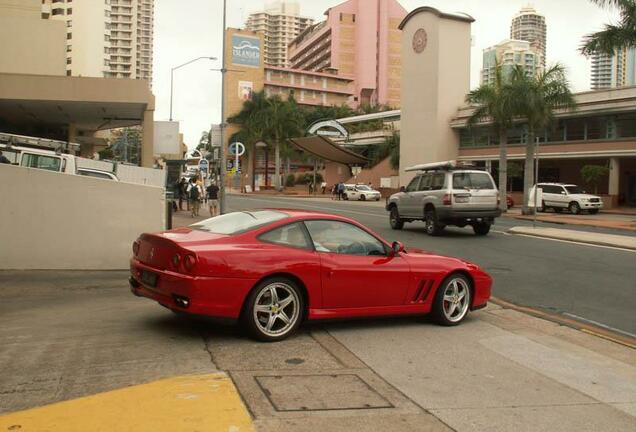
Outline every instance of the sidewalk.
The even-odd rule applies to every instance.
[[[539,213],[535,216],[537,221],[561,224],[568,224],[584,226],[590,226],[615,229],[632,231],[636,231],[636,214],[633,215],[624,213],[602,212],[598,214],[594,215],[585,214],[575,215],[564,213],[550,213]],[[531,221],[535,219],[533,215],[527,216],[521,215],[521,208],[513,208],[501,216],[522,220],[529,220]]]
[[[625,249],[636,250],[636,237],[628,236],[605,234],[564,229],[535,227],[527,226],[519,226],[508,229],[509,233],[525,235],[577,242],[603,246],[616,247]]]

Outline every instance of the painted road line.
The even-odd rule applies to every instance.
[[[577,315],[566,312],[564,312],[563,315],[591,324],[598,326],[611,331],[616,332],[629,337],[636,339],[636,334],[625,331],[603,324],[599,322],[581,317]]]
[[[181,376],[126,388],[0,416],[0,431],[103,432],[184,432],[189,431],[233,432],[254,431],[252,421],[237,391],[229,377],[221,372],[213,374]]]

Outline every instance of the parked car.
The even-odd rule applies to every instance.
[[[485,306],[491,294],[492,278],[476,265],[460,259],[441,256],[414,249],[407,249],[399,242],[390,243],[356,221],[344,217],[324,213],[285,209],[235,212],[205,220],[190,226],[157,233],[142,234],[133,244],[130,284],[133,294],[152,299],[175,312],[240,321],[254,338],[265,341],[278,341],[292,334],[303,321],[386,315],[418,315],[430,313],[440,325],[450,326],[459,324],[469,312]]]
[[[104,179],[116,181],[120,181],[119,180],[116,175],[111,172],[94,169],[88,168],[77,168],[77,174],[79,175],[91,177]]]
[[[359,200],[363,201],[368,200],[372,200],[379,201],[381,197],[381,193],[364,184],[345,184],[345,191],[343,196],[345,200]]]
[[[591,214],[597,214],[603,207],[602,198],[596,195],[587,194],[583,189],[578,186],[573,184],[555,183],[539,183],[538,187],[542,189],[542,199],[541,206],[536,209],[540,212],[550,208],[557,212],[567,209],[573,214],[579,214],[582,210],[586,210]]]
[[[476,235],[486,235],[501,212],[498,207],[498,191],[490,174],[486,171],[462,168],[453,162],[421,165],[410,170],[419,172],[399,193],[394,194],[387,200],[386,209],[390,214],[389,218],[391,227],[396,230],[403,229],[404,223],[419,220],[425,221],[427,234],[434,236],[441,234],[446,225],[462,227],[471,225]]]

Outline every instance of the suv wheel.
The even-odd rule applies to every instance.
[[[393,206],[390,211],[390,225],[392,229],[396,230],[400,230],[402,229],[404,225],[404,221],[400,218],[399,213],[397,207]]]
[[[425,212],[425,219],[424,217],[426,233],[432,236],[437,236],[441,234],[444,228],[444,227],[438,220],[437,215],[435,210],[429,210]]]
[[[572,214],[577,215],[581,212],[581,210],[580,205],[576,202],[571,202],[569,205],[569,209]]]
[[[490,232],[491,224],[486,222],[480,222],[482,223],[477,223],[473,225],[473,229],[475,234],[481,236],[486,235]]]

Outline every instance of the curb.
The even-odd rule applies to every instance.
[[[635,232],[636,228],[627,227],[623,226],[607,226],[595,224],[591,222],[585,221],[579,222],[581,221],[574,222],[568,221],[552,220],[548,220],[537,218],[537,222],[548,224],[563,225],[571,225],[583,227],[589,227],[609,229],[613,230],[631,232]],[[505,217],[509,219],[513,219],[525,221],[533,221],[532,217],[525,216],[514,214],[502,214],[502,217]]]
[[[632,349],[636,350],[636,339],[619,333],[613,332],[607,329],[578,321],[574,319],[568,318],[555,314],[546,312],[536,309],[530,307],[520,306],[495,297],[491,297],[490,301],[504,309],[509,309],[542,319],[580,331],[584,333],[604,339]]]
[[[608,241],[598,240],[593,241],[574,238],[569,238],[565,236],[555,235],[543,233],[519,232],[514,229],[517,227],[513,227],[507,230],[508,233],[516,235],[522,235],[534,237],[565,241],[578,243],[591,245],[617,248],[625,250],[636,251],[636,245],[634,246],[617,244],[613,242]]]

